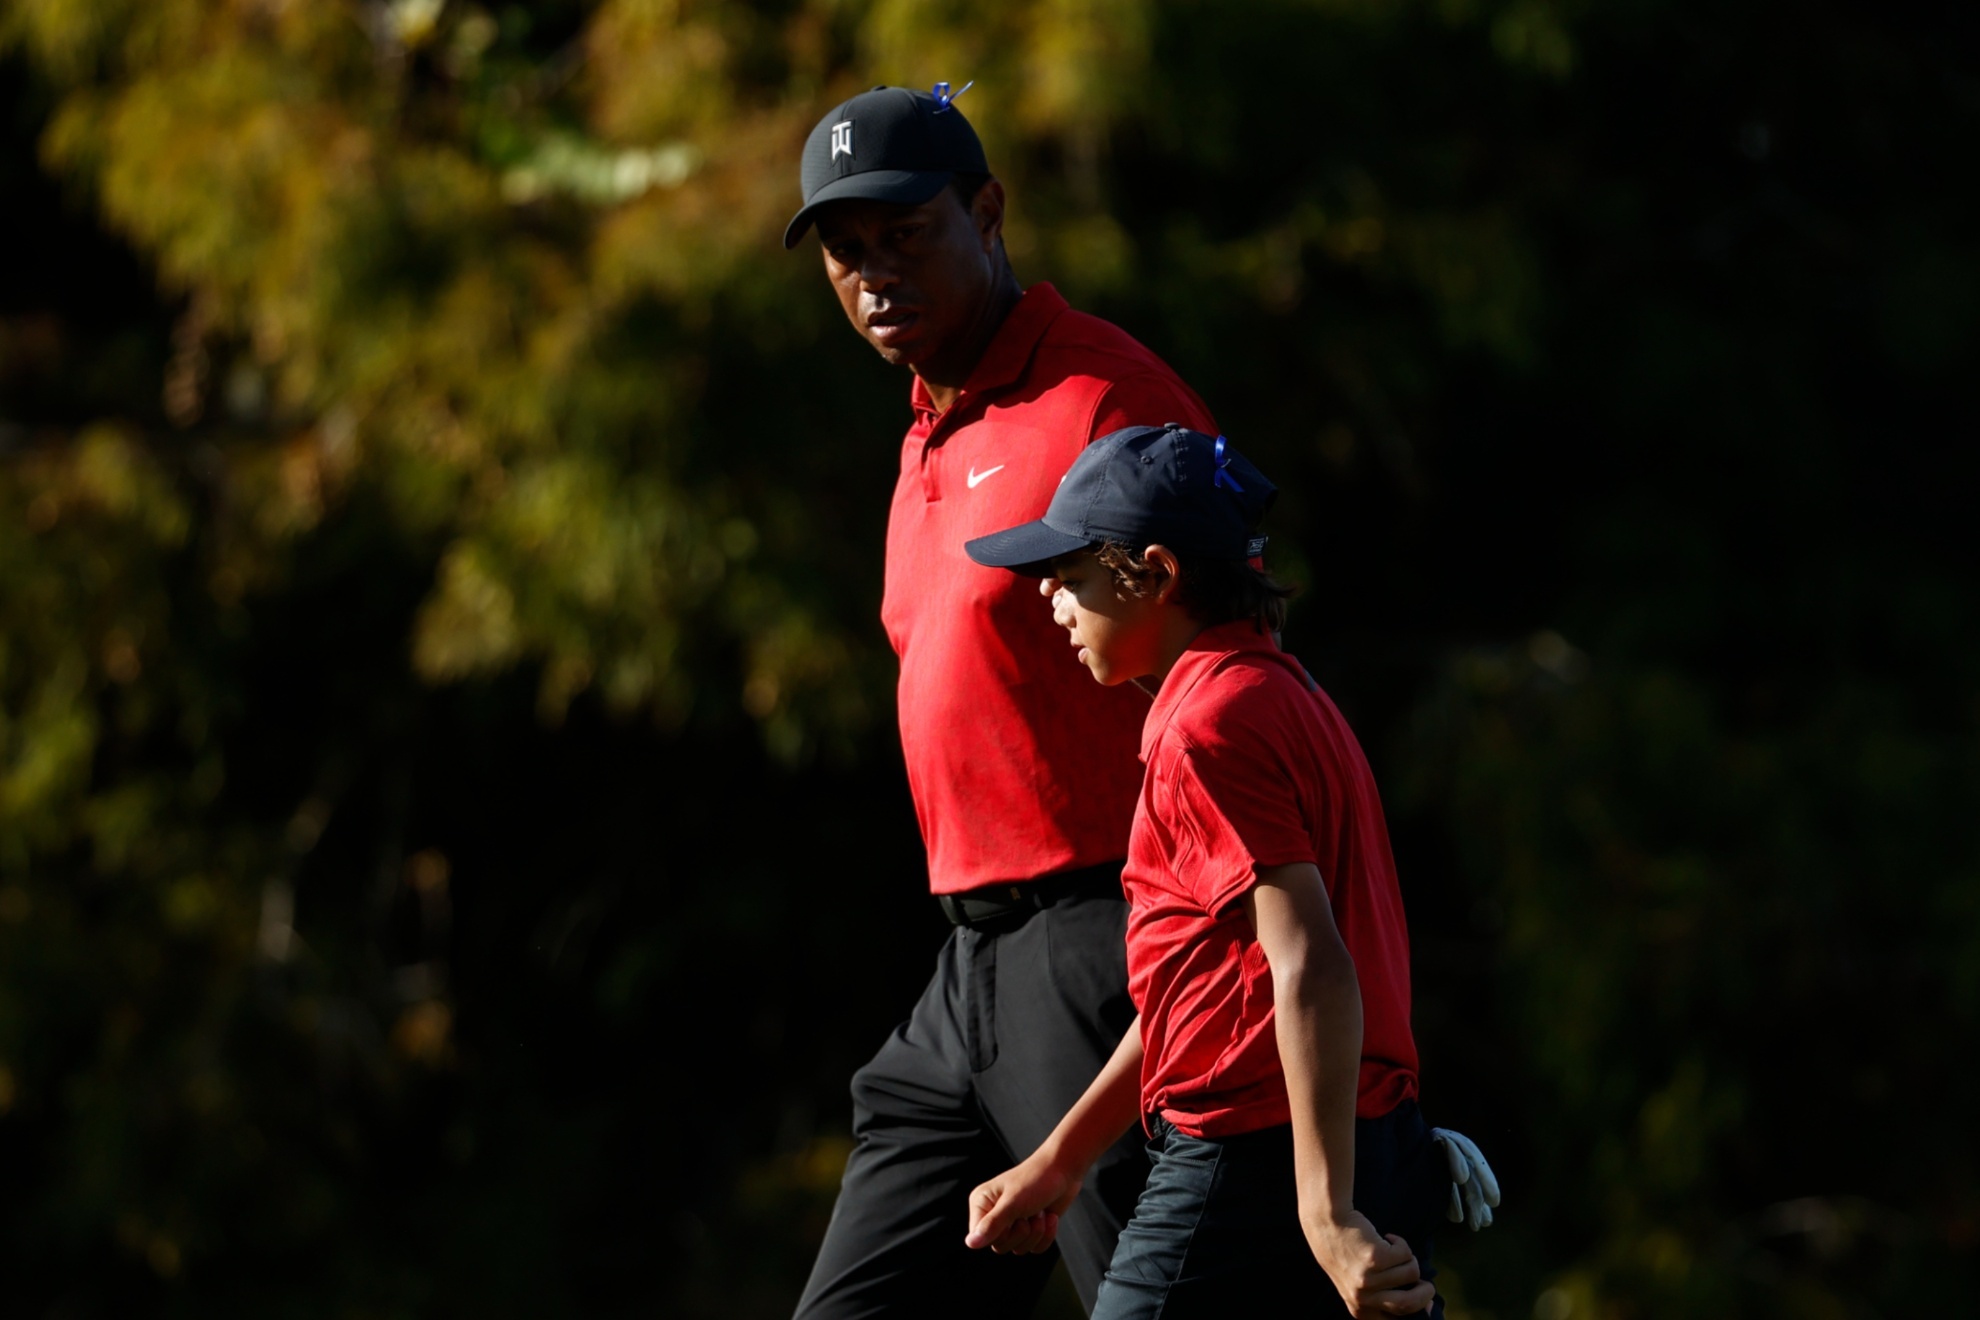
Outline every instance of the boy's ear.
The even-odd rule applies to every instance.
[[[1154,593],[1153,599],[1162,604],[1170,603],[1178,590],[1182,571],[1176,555],[1166,547],[1159,544],[1147,546],[1141,557],[1150,570],[1161,574],[1163,581]]]

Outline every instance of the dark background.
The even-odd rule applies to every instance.
[[[1440,1247],[1453,1317],[1883,1316],[1956,1306],[1975,1284],[1980,1222],[1970,1047],[1980,1013],[1980,637],[1970,523],[1980,248],[1968,175],[1980,104],[1974,13],[1958,5],[1106,0],[973,11],[926,5],[0,0],[0,1087],[0,1312],[40,1317],[780,1316],[802,1283],[847,1146],[846,1080],[917,994],[945,928],[930,906],[892,727],[891,662],[876,622],[881,539],[907,388],[842,325],[810,249],[780,250],[801,138],[822,111],[866,84],[978,80],[964,103],[1011,192],[1013,261],[1167,356],[1286,492],[1273,518],[1273,566],[1305,587],[1287,637],[1356,724],[1384,786],[1411,919],[1427,1110],[1482,1142],[1507,1188],[1498,1225]]]

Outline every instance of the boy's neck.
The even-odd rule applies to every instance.
[[[1152,696],[1156,692],[1193,641],[1209,627],[1182,608],[1170,608],[1162,617],[1159,644],[1157,648],[1157,667],[1144,677],[1134,681]]]

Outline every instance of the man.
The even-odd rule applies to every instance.
[[[857,1144],[798,1316],[811,1320],[867,1316],[1024,1316],[1043,1285],[1053,1258],[996,1259],[965,1247],[969,1189],[1031,1153],[1110,1055],[1135,1013],[1126,995],[1121,867],[1140,778],[1136,741],[1148,700],[1131,689],[1092,695],[1084,671],[1025,583],[967,560],[964,541],[1041,515],[1061,474],[1088,441],[1130,424],[1174,422],[1215,432],[1204,403],[1156,356],[1112,325],[1071,310],[1050,284],[1021,288],[1003,250],[1004,194],[972,129],[941,84],[933,94],[881,87],[849,100],[818,123],[803,152],[804,205],[785,234],[788,248],[816,224],[826,272],[854,328],[889,361],[913,371],[912,412],[890,518],[882,619],[901,662],[898,709],[907,770],[929,858],[930,884],[956,928],[918,1005],[853,1082]],[[1147,1171],[1139,1143],[1126,1139],[1106,1154],[1058,1229],[1074,1287],[1088,1307]]]

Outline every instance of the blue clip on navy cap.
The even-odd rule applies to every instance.
[[[1042,519],[966,542],[964,551],[979,565],[1040,573],[1054,560],[1109,540],[1138,551],[1152,544],[1162,544],[1179,554],[1230,560],[1255,560],[1263,549],[1253,532],[1276,498],[1277,488],[1225,440],[1171,424],[1162,427],[1138,426],[1116,431],[1090,444],[1070,466]]]
[[[981,142],[954,102],[971,84],[954,91],[943,81],[928,93],[882,86],[853,97],[822,118],[813,129],[802,152],[800,175],[803,204],[786,229],[783,246],[792,248],[812,224],[819,207],[837,200],[860,199],[915,206],[930,200],[958,174],[989,174]]]

